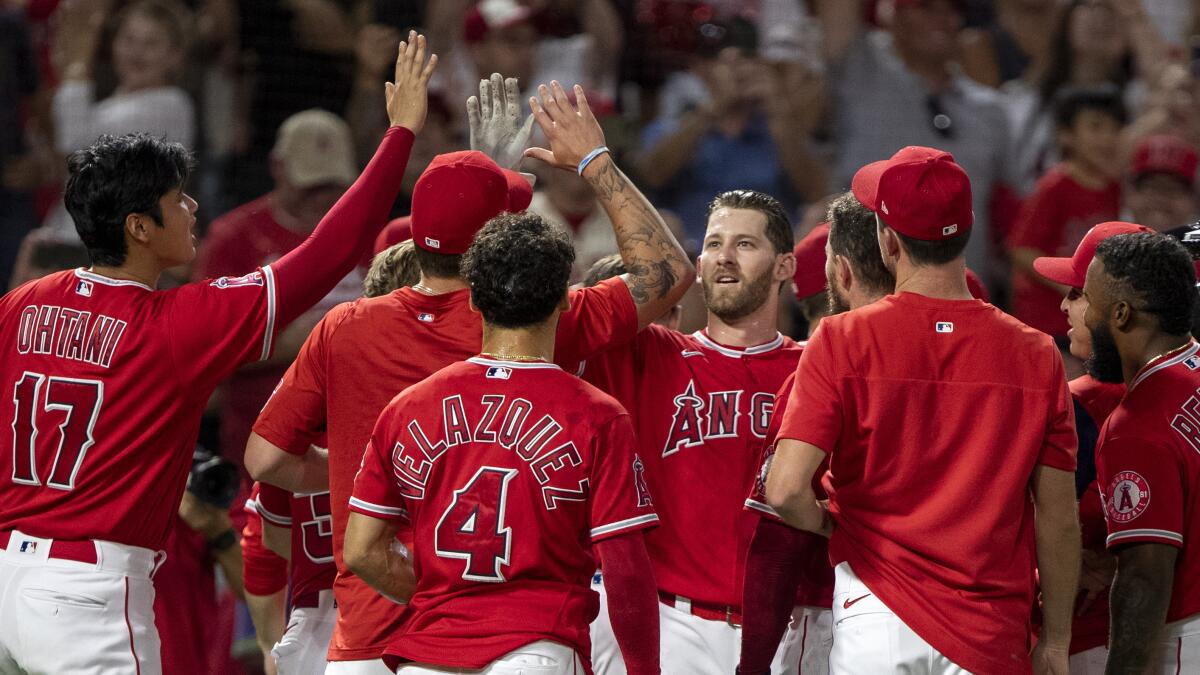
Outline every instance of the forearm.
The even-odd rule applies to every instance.
[[[1078,588],[1081,553],[1081,541],[1076,509],[1072,503],[1067,513],[1055,513],[1050,518],[1040,513],[1035,523],[1038,572],[1042,595],[1043,630],[1042,638],[1054,646],[1066,647],[1070,641],[1073,610]]]
[[[1119,560],[1117,574],[1110,593],[1110,628],[1109,655],[1105,673],[1109,675],[1140,675],[1146,671],[1165,622],[1170,602],[1174,571],[1170,568],[1158,569],[1129,564],[1128,559],[1122,556]]]
[[[270,658],[272,648],[282,638],[285,627],[285,615],[286,589],[270,595],[262,596],[246,593],[245,600],[255,631],[256,641],[265,658]]]
[[[760,518],[747,553],[742,601],[744,619],[741,638],[741,659],[737,669],[738,675],[767,675],[775,653],[785,632],[794,603],[795,592],[800,581],[800,565],[798,559],[806,542],[806,536],[795,529],[765,518]]]
[[[327,490],[329,484],[328,455],[326,450],[311,445],[304,455],[293,455],[275,446],[256,434],[252,434],[247,444],[246,457],[246,468],[255,480],[277,486],[286,490],[297,493],[321,492]]]
[[[666,225],[661,216],[648,200],[615,164],[609,154],[604,154],[592,161],[583,174],[612,222],[620,254],[628,272],[625,277],[635,304],[639,305],[639,318],[644,326],[675,304],[694,280],[695,271],[686,254]],[[651,316],[643,316],[643,305],[651,305],[662,310]]]
[[[656,675],[660,672],[659,655],[659,640],[660,636],[657,588],[642,532],[633,532],[596,543],[603,570],[603,581],[608,599],[608,612],[614,635],[620,648],[629,675]]]
[[[692,160],[697,145],[712,123],[710,112],[694,111],[685,116],[676,132],[659,140],[658,143],[644,152],[637,163],[637,172],[649,187],[657,189],[664,187]]]
[[[243,577],[243,561],[241,547],[236,543],[220,551],[214,551],[214,556],[230,587],[238,598],[244,600],[246,596]]]
[[[286,325],[316,303],[356,266],[382,227],[397,196],[414,140],[414,134],[404,127],[391,127],[387,132],[375,155],[362,174],[330,210],[305,242],[272,265],[277,279],[279,324]]]
[[[351,565],[351,571],[382,595],[397,604],[407,604],[415,591],[415,575],[410,561],[390,542],[380,540],[367,553]]]

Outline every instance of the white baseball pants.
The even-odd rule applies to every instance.
[[[271,651],[281,675],[320,675],[326,672],[326,656],[337,617],[332,590],[328,589],[320,592],[319,607],[297,608],[293,609],[283,636]]]
[[[503,656],[483,669],[474,669],[446,668],[421,664],[403,664],[396,669],[396,675],[584,675],[586,671],[578,655],[571,647],[554,642],[543,640],[526,645]]]

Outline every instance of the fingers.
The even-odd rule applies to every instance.
[[[506,108],[505,91],[503,85],[503,77],[498,73],[493,73],[490,78],[489,82],[489,86],[491,94],[492,106],[490,113],[492,118],[498,117],[503,113]]]
[[[418,34],[416,37],[416,51],[415,56],[411,63],[411,70],[410,72],[412,79],[416,80],[420,78],[425,64],[427,49],[427,41],[424,35]]]
[[[539,125],[548,136],[553,129],[554,121],[544,108],[540,100],[536,97],[531,97],[529,100],[532,112],[532,116],[535,118]]]
[[[596,122],[587,100],[583,87],[577,83],[574,88],[579,113],[583,117],[585,121],[592,122]]]
[[[523,153],[525,157],[539,160],[548,164],[554,164],[554,156],[551,151],[543,148],[529,148]]]
[[[435,70],[438,63],[438,58],[437,54],[432,54],[420,75],[420,81],[423,86],[427,86]]]
[[[491,118],[491,109],[493,104],[490,86],[490,82],[485,79],[481,79],[479,85],[479,95],[481,119],[487,120]]]
[[[564,112],[575,112],[574,108],[571,103],[567,94],[560,83],[556,80],[551,82],[551,90],[553,93],[555,100]]]
[[[508,78],[504,81],[504,85],[506,108],[506,115],[513,120],[519,119],[520,115],[520,96],[518,86],[518,82],[516,78]],[[527,127],[529,121],[527,119]]]
[[[407,40],[399,43],[397,60],[395,66],[393,82],[402,82],[411,67],[411,58],[416,36],[415,31],[410,31]]]
[[[468,97],[466,105],[470,132],[474,136],[481,125],[481,115],[479,98],[475,96]]]
[[[546,113],[552,120],[559,120],[564,118],[567,113],[559,104],[558,100],[554,97],[550,88],[545,85],[539,85],[538,92],[540,98],[540,102]]]

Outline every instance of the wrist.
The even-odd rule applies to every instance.
[[[585,177],[596,174],[606,162],[611,162],[611,152],[605,145],[600,145],[583,157],[578,165],[577,170],[578,175]]]

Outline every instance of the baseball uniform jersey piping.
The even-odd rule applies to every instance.
[[[561,370],[561,367],[556,364],[547,362],[536,362],[512,361],[493,359],[481,356],[476,356],[466,360],[477,365],[492,366],[500,365],[501,366],[522,369],[554,369]]]
[[[590,529],[590,536],[594,538],[631,528],[644,524],[659,521],[657,514],[647,514]]]
[[[349,500],[350,505],[364,510],[386,516],[404,516],[406,511],[402,508],[390,507],[371,503],[352,496]]]
[[[1153,374],[1171,366],[1182,362],[1195,355],[1200,348],[1200,343],[1191,340],[1187,345],[1179,348],[1184,350],[1183,352],[1172,356],[1168,353],[1160,357],[1166,359],[1155,364],[1147,364],[1140,373],[1136,377],[1128,389],[1131,391]]]
[[[1183,535],[1179,533],[1167,530],[1157,529],[1137,529],[1135,530],[1127,530],[1112,534],[1107,537],[1106,543],[1110,546],[1116,542],[1122,541],[1128,539],[1139,539],[1152,538],[1164,540],[1177,544],[1182,544],[1184,540]]]
[[[261,268],[265,280],[267,295],[267,305],[266,328],[263,340],[263,348],[260,360],[264,361],[270,358],[272,350],[277,310],[277,296],[275,279],[273,270],[269,264]]]
[[[260,499],[255,501],[254,506],[255,510],[260,517],[274,525],[282,527],[290,527],[293,520],[289,517],[273,513],[263,505]]]
[[[148,291],[153,291],[154,289],[147,285],[133,280],[127,280],[115,279],[96,274],[83,268],[77,268],[74,273],[78,278],[104,285],[117,287],[122,286],[131,286],[141,288]]]
[[[758,345],[739,350],[723,346],[710,339],[702,330],[693,333],[692,337],[709,349],[731,358],[741,358],[745,356],[766,353],[779,348],[784,344],[783,335],[777,332],[775,338],[768,342]]]

